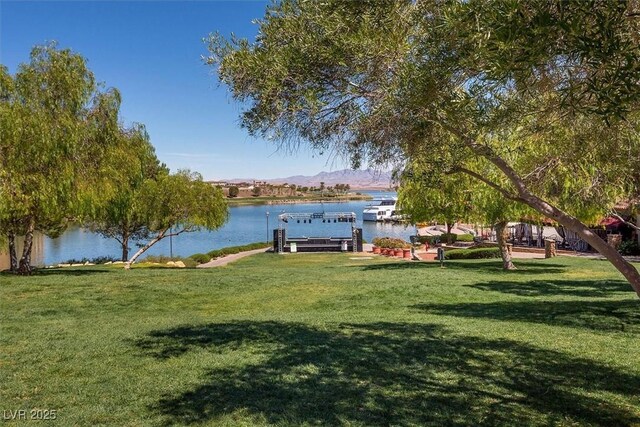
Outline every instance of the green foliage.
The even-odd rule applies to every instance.
[[[373,238],[373,245],[382,248],[398,249],[401,248],[410,248],[410,244],[401,239],[396,238],[384,237]]]
[[[89,258],[84,257],[80,260],[74,259],[68,259],[61,264],[82,264],[86,263],[97,264],[104,264],[108,262],[113,262],[118,260],[114,258],[109,256],[97,256],[99,257]]]
[[[199,174],[188,171],[180,171],[175,174],[167,175],[162,175],[156,180],[147,179],[143,184],[140,191],[135,200],[135,208],[140,210],[143,214],[148,228],[155,233],[165,231],[172,227],[176,227],[183,231],[195,231],[201,229],[216,229],[226,222],[228,215],[227,206],[221,190],[204,182]]]
[[[203,264],[209,262],[211,259],[210,255],[199,253],[195,254],[194,254],[189,257],[193,260],[198,264]]]
[[[239,193],[239,188],[236,186],[230,186],[228,190],[228,197],[233,198],[237,197]]]
[[[203,229],[216,229],[225,223],[228,217],[228,208],[221,189],[213,186],[203,181],[201,175],[185,170],[170,175],[160,174],[157,179],[148,179],[144,181],[134,201],[134,209],[141,213],[145,225],[153,238],[131,257],[126,267],[133,263],[143,253],[156,243],[164,238]]]
[[[457,249],[449,250],[445,252],[445,259],[451,260],[472,259],[480,259],[501,258],[500,249],[496,247],[497,248],[487,248],[465,249]]]
[[[619,253],[623,255],[632,255],[630,256],[640,255],[640,246],[637,241],[638,240],[626,240],[628,241],[623,241],[618,248]]]
[[[375,165],[392,165],[405,171],[402,185],[413,184],[401,197],[401,208],[417,220],[430,220],[444,212],[455,219],[472,217],[486,225],[529,216],[548,217],[577,233],[588,229],[584,224],[604,215],[620,199],[639,194],[640,122],[638,15],[638,2],[482,1],[379,1],[359,2],[283,0],[269,5],[265,17],[257,22],[260,36],[252,40],[211,36],[207,62],[217,68],[219,78],[243,106],[242,124],[251,134],[268,137],[280,146],[295,147],[304,142],[320,152],[333,152],[350,159],[353,167],[365,162]],[[617,266],[625,262],[590,237]],[[640,290],[640,277],[621,267],[625,274]]]
[[[138,124],[128,129],[121,129],[117,145],[112,151],[108,161],[114,172],[110,178],[117,190],[112,196],[103,200],[92,220],[87,222],[90,228],[104,237],[117,240],[123,248],[123,262],[128,259],[128,250],[129,242],[133,240],[144,240],[150,238],[150,233],[144,212],[140,205],[136,205],[135,201],[141,191],[146,180],[155,180],[168,173],[166,166],[160,163],[155,154],[155,149],[151,144],[144,126]]]
[[[460,41],[458,47],[467,62],[483,68],[491,81],[511,81],[534,89],[554,83],[562,95],[562,106],[568,110],[584,111],[612,119],[623,117],[638,107],[640,96],[634,86],[640,79],[640,46],[637,36],[640,32],[640,24],[637,18],[640,8],[637,2],[554,1],[544,2],[514,2],[505,0],[488,2],[459,2],[447,16],[447,26],[455,31]],[[545,64],[545,73],[540,73],[541,64]]]
[[[60,49],[53,43],[45,46],[37,46],[32,49],[29,63],[21,64],[13,78],[3,66],[0,72],[0,133],[0,232],[30,235],[36,230],[51,236],[59,235],[66,227],[70,219],[80,220],[94,213],[97,205],[115,192],[110,177],[113,172],[105,162],[118,139],[118,115],[120,96],[116,89],[99,91],[93,74],[87,67],[85,58],[69,49]],[[29,272],[29,254],[27,249],[21,262],[21,271]]]
[[[241,252],[253,250],[260,249],[270,246],[270,244],[263,242],[257,242],[245,245],[234,246],[213,250],[207,253],[208,259],[214,258],[214,259]]]
[[[418,241],[421,243],[429,243],[430,245],[434,245],[438,243],[444,243],[467,242],[474,242],[474,236],[470,234],[441,233],[441,235],[427,236],[418,236]]]

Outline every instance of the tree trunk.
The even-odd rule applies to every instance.
[[[30,275],[32,271],[31,262],[31,255],[33,239],[33,234],[35,226],[35,221],[31,218],[24,238],[24,244],[22,256],[20,260],[18,269],[18,273],[22,275]]]
[[[499,246],[501,257],[503,261],[503,268],[506,270],[515,270],[516,268],[512,262],[511,253],[509,250],[507,243],[508,235],[507,221],[495,223],[496,236]]]
[[[447,244],[451,244],[452,242],[451,230],[455,224],[455,223],[446,222],[447,236]]]
[[[537,225],[538,230],[537,243],[537,247],[542,248],[544,245],[544,235],[543,237],[544,229],[544,225],[545,224],[541,223]]]
[[[151,247],[156,243],[166,237],[166,233],[169,229],[168,227],[160,232],[157,236],[150,241],[143,247],[138,250],[124,265],[124,268],[128,270],[131,266],[137,259],[139,257]]]
[[[15,242],[15,232],[11,230],[8,234],[9,255],[10,257],[10,271],[17,274],[18,268],[18,263]]]
[[[567,229],[576,233],[579,237],[590,245],[598,252],[606,258],[628,281],[636,293],[640,298],[640,272],[629,262],[613,247],[606,242],[599,236],[591,231],[587,226],[577,219],[529,192],[521,181],[512,179],[512,182],[517,183],[520,197],[523,202],[544,215],[555,220]]]
[[[124,231],[123,230],[122,237],[122,243],[121,241],[122,249],[122,254],[121,261],[126,262],[127,262],[128,258],[129,250],[128,246],[129,236],[128,232]]]
[[[553,219],[568,229],[576,233],[583,240],[588,243],[609,261],[629,282],[640,298],[640,272],[620,255],[613,247],[609,245],[579,220],[536,196],[527,188],[527,184],[507,162],[507,161],[495,153],[491,147],[478,143],[472,138],[466,135],[458,128],[444,123],[445,128],[458,137],[476,154],[485,158],[499,169],[508,179],[516,190],[516,194],[475,172],[462,168],[458,170],[478,179],[501,193],[507,198],[511,200],[523,202],[545,216]]]

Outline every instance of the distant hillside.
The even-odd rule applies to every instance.
[[[355,170],[346,169],[342,170],[329,172],[321,172],[313,176],[305,176],[301,175],[265,180],[273,184],[294,184],[298,186],[319,186],[320,182],[324,182],[325,186],[333,186],[336,184],[349,184],[352,189],[385,189],[391,187],[391,172],[384,172],[374,171],[370,169],[364,170]],[[230,182],[252,182],[254,179],[235,179]]]

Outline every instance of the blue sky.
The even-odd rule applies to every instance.
[[[194,1],[184,2],[162,1],[66,1],[14,1],[0,0],[0,61],[14,74],[19,63],[27,62],[30,50],[34,45],[56,40],[60,47],[68,47],[85,56],[97,79],[120,90],[123,98],[121,114],[125,123],[140,122],[146,125],[159,158],[173,169],[188,168],[202,173],[205,179],[244,178],[275,178],[300,174],[312,175],[324,170],[337,170],[346,167],[341,160],[316,155],[304,148],[293,155],[277,151],[275,145],[251,138],[238,125],[239,106],[231,100],[226,87],[219,86],[213,69],[202,64],[201,55],[208,53],[201,39],[216,30],[227,36],[231,33],[253,40],[258,27],[251,23],[252,19],[263,17],[266,1]]]

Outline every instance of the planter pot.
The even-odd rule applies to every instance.
[[[403,255],[403,250],[401,249],[395,249],[394,251],[394,255],[397,257],[402,257]]]
[[[403,258],[406,259],[411,259],[411,250],[409,249],[403,249]]]
[[[376,246],[373,246],[373,253],[376,254],[380,254],[381,252],[381,248]]]
[[[438,254],[434,252],[434,253],[429,252],[423,255],[422,254],[422,259],[426,261],[436,261],[438,258]]]

